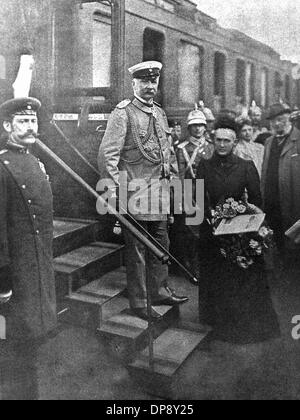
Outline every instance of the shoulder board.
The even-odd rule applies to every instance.
[[[162,105],[154,101],[153,103],[157,106],[157,107],[162,108]]]
[[[186,147],[188,143],[188,141],[184,141],[186,142],[180,143],[177,147],[177,148],[182,149]]]
[[[116,106],[117,109],[123,109],[127,107],[131,102],[131,100],[127,99],[125,99]]]
[[[5,149],[0,151],[0,155],[2,155],[8,152],[9,151]]]

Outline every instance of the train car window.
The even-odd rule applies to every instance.
[[[226,56],[222,53],[216,51],[214,61],[214,96],[215,94],[214,103],[214,107],[217,112],[223,107],[225,106],[226,102],[225,91],[226,69]]]
[[[285,77],[285,97],[287,102],[290,103],[291,95],[290,96],[291,92],[291,85],[290,78],[287,74]]]
[[[268,69],[264,68],[263,67],[261,74],[261,104],[263,108],[264,108],[268,107],[269,103],[268,87],[269,81],[269,74]]]
[[[93,16],[93,87],[111,87],[111,47],[112,43],[111,34],[111,19],[104,15],[99,12],[95,12]]]
[[[203,49],[195,45],[190,44],[182,41],[180,45],[178,54],[179,68],[179,98],[181,103],[188,104],[193,104],[199,101],[202,96],[202,75],[203,57],[204,53]]]
[[[6,78],[6,60],[4,56],[2,55],[0,55],[0,78],[1,80],[5,80]]]
[[[238,59],[236,63],[236,89],[237,103],[240,103],[245,104],[246,98],[246,64],[244,60]]]
[[[143,61],[149,61],[153,60],[156,61],[163,62],[164,58],[165,37],[162,33],[148,28],[146,28],[144,32],[143,39]]]
[[[158,61],[164,63],[165,42],[165,38],[163,33],[153,30],[147,27],[144,32],[143,39],[143,60],[146,61],[153,61],[151,60]],[[161,105],[164,105],[164,99],[163,95],[164,89],[164,70],[163,70],[160,81],[159,90],[156,99]]]
[[[246,105],[249,107],[251,103],[255,98],[255,85],[256,73],[254,64],[250,63],[247,63],[246,68]]]
[[[283,84],[282,78],[279,72],[275,72],[274,87],[275,97],[276,101],[282,99],[281,96],[282,91],[281,91]]]

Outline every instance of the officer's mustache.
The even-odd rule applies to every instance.
[[[38,138],[38,133],[32,130],[28,130],[24,135],[19,135],[20,140],[21,139],[24,139],[30,136],[32,136],[36,138]]]

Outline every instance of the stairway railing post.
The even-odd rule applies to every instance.
[[[146,284],[147,304],[148,326],[148,335],[149,357],[149,366],[150,370],[154,371],[154,322],[152,316],[152,306],[151,291],[151,287],[148,274],[146,272]]]

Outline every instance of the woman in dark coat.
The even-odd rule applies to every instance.
[[[243,344],[265,341],[280,336],[278,321],[272,304],[264,262],[257,263],[247,269],[243,269],[227,260],[221,254],[217,239],[213,236],[211,227],[207,221],[202,224],[200,231],[200,268],[201,272],[200,293],[200,321],[209,325],[213,328],[212,336],[216,339],[228,342]],[[209,211],[227,199],[232,198],[238,201],[242,199],[247,191],[248,201],[258,207],[262,204],[260,189],[260,182],[258,173],[253,162],[244,160],[234,155],[234,148],[236,144],[236,135],[234,122],[225,117],[216,124],[215,153],[210,160],[199,162],[197,178],[204,179],[206,192],[206,215],[209,216]]]

